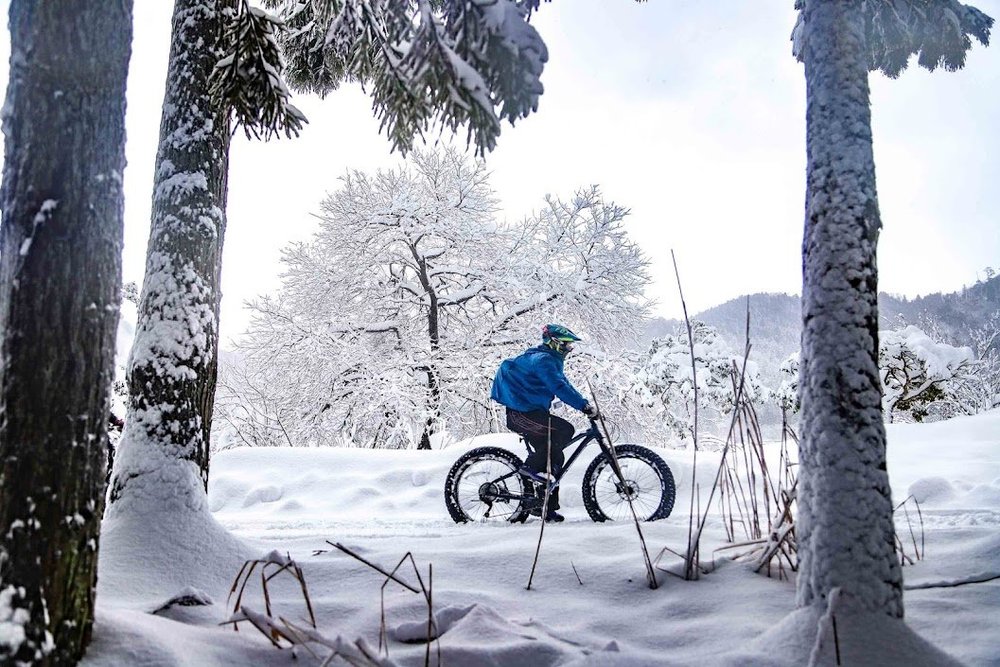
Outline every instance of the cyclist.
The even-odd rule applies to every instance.
[[[581,339],[566,327],[558,324],[547,324],[542,329],[542,344],[528,349],[518,356],[503,361],[495,375],[490,398],[506,406],[506,422],[509,429],[522,435],[528,444],[528,455],[519,473],[537,484],[536,490],[540,496],[544,496],[547,461],[551,455],[552,474],[557,475],[566,457],[563,451],[574,435],[574,427],[570,422],[550,413],[551,404],[555,397],[593,419],[598,417],[598,410],[576,390],[566,377],[563,370],[565,357]],[[558,486],[550,496],[548,512],[544,520],[559,522],[565,518],[556,511],[559,506]],[[541,507],[530,509],[531,514],[541,516]]]

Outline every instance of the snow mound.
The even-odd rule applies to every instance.
[[[188,586],[170,598],[151,613],[157,613],[168,609],[174,606],[205,606],[214,604],[212,598],[205,592],[193,587]]]
[[[246,632],[237,633],[219,628],[215,623],[200,625],[181,622],[158,615],[148,614],[117,608],[110,609],[99,605],[97,609],[94,638],[81,664],[84,667],[121,667],[125,665],[144,665],[160,667],[203,667],[228,664],[259,665],[267,664],[275,651],[263,637]]]
[[[443,664],[489,666],[530,665],[544,666],[560,664],[581,654],[581,649],[569,642],[559,639],[533,624],[524,624],[509,620],[490,607],[480,604],[474,604],[455,620],[445,635],[447,641],[442,641],[442,660]]]
[[[477,605],[461,606],[452,605],[437,611],[434,615],[434,625],[438,636],[445,634],[452,626],[470,613]],[[426,641],[427,633],[427,620],[402,623],[391,632],[393,638],[404,643],[414,643]]]
[[[882,667],[961,667],[960,663],[920,636],[904,622],[881,613],[843,610],[836,613],[836,640],[825,632],[821,640],[817,642],[817,634],[826,610],[821,604],[791,612],[774,627],[751,643],[748,652],[739,651],[729,655],[720,664],[736,667],[800,667],[804,665],[831,666],[838,664],[836,654],[839,647],[841,665],[878,665]]]
[[[247,508],[258,504],[275,502],[281,499],[284,493],[284,489],[280,486],[272,485],[257,487],[251,490],[245,497],[241,506]]]
[[[212,626],[217,625],[219,613],[210,595],[199,589],[188,586],[150,612],[151,614],[189,625]]]
[[[186,516],[130,514],[121,514],[110,519],[106,518],[102,524],[99,559],[98,597],[113,598],[119,603],[149,609],[149,600],[165,600],[188,588],[196,589],[208,598],[225,599],[231,584],[244,561],[254,556],[252,550],[227,531],[207,512],[188,512]]]
[[[966,493],[966,506],[971,507],[1000,507],[1000,485],[995,481],[989,484],[976,485]]]
[[[955,495],[955,490],[950,482],[941,477],[921,478],[909,486],[909,495],[913,497],[916,501],[922,504],[933,504],[938,503],[952,499]]]

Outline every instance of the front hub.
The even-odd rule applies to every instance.
[[[620,483],[615,483],[616,490],[620,497],[624,499],[634,499],[638,493],[639,489],[635,481],[631,480],[626,480],[624,484]]]

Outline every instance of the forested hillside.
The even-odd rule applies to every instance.
[[[894,329],[906,324],[914,324],[925,329],[934,328],[938,334],[954,345],[972,345],[971,334],[975,329],[983,327],[1000,313],[1000,276],[987,269],[988,278],[958,292],[946,294],[936,293],[912,299],[879,293],[880,329]],[[763,378],[775,378],[779,364],[799,348],[800,324],[800,296],[768,292],[749,295],[752,358],[758,362]],[[742,350],[746,331],[747,296],[741,296],[696,314],[692,318],[714,327],[733,350]],[[671,332],[684,324],[679,320],[655,318],[648,323],[644,343]]]

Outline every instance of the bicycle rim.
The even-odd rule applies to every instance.
[[[630,496],[638,521],[648,521],[657,511],[662,503],[663,493],[663,481],[657,468],[647,461],[627,456],[618,456],[619,465],[627,486],[623,488],[610,462],[606,462],[598,471],[594,478],[594,497],[601,512],[612,521],[632,520],[632,513],[628,501]]]

